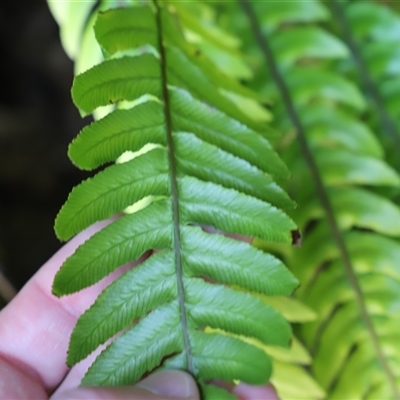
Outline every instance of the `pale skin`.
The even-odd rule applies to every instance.
[[[9,400],[25,399],[34,400],[50,399],[54,400],[77,399],[120,399],[143,400],[179,399],[200,400],[199,393],[195,382],[191,376],[183,372],[175,371],[160,372],[152,375],[135,385],[116,388],[84,388],[79,386],[82,377],[89,365],[94,360],[92,356],[70,369],[66,366],[65,361],[69,338],[78,317],[94,300],[102,289],[113,279],[121,273],[121,269],[96,285],[74,295],[58,298],[51,294],[51,285],[55,274],[65,259],[73,252],[76,247],[90,236],[104,224],[99,223],[74,238],[53,256],[30,280],[18,294],[0,313],[0,399]],[[240,400],[279,400],[272,386],[257,387],[241,384],[230,389]]]

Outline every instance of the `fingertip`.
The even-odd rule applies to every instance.
[[[167,398],[176,399],[200,400],[199,390],[195,381],[191,375],[183,371],[165,370],[164,371],[156,372],[137,384],[136,386],[144,389],[150,392]]]
[[[110,400],[108,399],[119,400],[127,399],[136,400],[176,400],[180,399],[191,400],[200,400],[199,390],[193,378],[187,373],[181,371],[165,370],[153,374],[135,385],[113,388],[107,387],[103,388],[97,387],[82,387],[54,394],[51,400],[68,400],[72,399],[77,400]]]
[[[266,386],[254,386],[241,383],[233,389],[232,393],[239,397],[240,400],[253,400],[257,399],[270,400],[279,400],[276,390],[270,385]]]

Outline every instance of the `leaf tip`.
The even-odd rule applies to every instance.
[[[55,287],[54,283],[51,288],[51,291],[53,295],[59,298],[62,297],[63,294],[56,288],[58,287]]]

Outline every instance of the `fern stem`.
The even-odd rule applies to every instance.
[[[264,36],[256,16],[250,4],[249,0],[238,0],[249,20],[254,36],[263,54],[268,67],[279,90],[285,107],[290,119],[296,130],[300,147],[313,179],[315,183],[317,194],[320,200],[326,216],[332,235],[333,239],[338,247],[345,270],[346,274],[355,294],[361,317],[369,333],[375,351],[395,397],[400,400],[400,393],[397,387],[394,375],[389,366],[380,344],[374,325],[367,309],[362,291],[357,279],[347,248],[335,217],[333,208],[307,140],[306,135],[299,116],[291,97],[290,93],[280,72],[276,61],[267,39],[266,35]]]
[[[398,151],[400,150],[400,134],[392,119],[389,115],[383,103],[381,95],[369,72],[368,68],[362,56],[358,46],[353,36],[351,28],[344,13],[343,8],[338,0],[334,0],[330,2],[332,11],[341,30],[345,41],[350,49],[355,65],[359,72],[364,89],[367,93],[372,101],[374,107],[377,112],[381,127]],[[397,164],[397,169],[400,170],[400,163],[396,156]]]
[[[180,314],[180,318],[186,358],[187,370],[190,374],[194,375],[194,369],[189,336],[188,335],[188,326],[186,309],[185,304],[185,296],[183,280],[183,272],[181,254],[180,225],[179,204],[179,194],[177,182],[176,163],[174,151],[174,146],[172,134],[172,127],[170,107],[169,96],[167,84],[167,69],[165,49],[163,44],[162,31],[162,25],[161,10],[157,3],[157,0],[153,0],[156,10],[156,16],[158,35],[158,46],[160,55],[160,59],[162,88],[162,93],[164,104],[164,113],[166,125],[167,144],[170,169],[173,218],[174,234],[174,247],[177,283],[179,302]]]

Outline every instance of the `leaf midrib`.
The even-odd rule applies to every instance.
[[[191,346],[188,331],[188,326],[185,295],[183,280],[183,273],[181,253],[180,223],[179,204],[179,195],[177,177],[175,153],[173,138],[170,104],[167,77],[167,71],[166,54],[163,42],[162,21],[160,8],[156,0],[153,1],[156,11],[156,19],[158,43],[158,48],[160,56],[161,81],[162,91],[162,98],[164,105],[164,111],[166,127],[168,157],[170,168],[171,193],[173,220],[174,249],[178,295],[180,318],[186,363],[186,370],[194,376],[194,365],[191,350]]]

